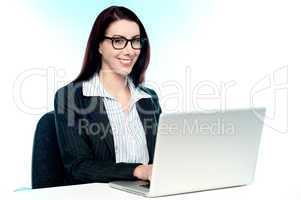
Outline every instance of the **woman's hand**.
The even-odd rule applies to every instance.
[[[139,179],[144,180],[151,180],[152,172],[152,165],[138,165],[140,166],[136,167],[133,173],[133,175]]]

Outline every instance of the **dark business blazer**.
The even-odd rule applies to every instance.
[[[111,127],[109,121],[102,98],[103,97],[91,97],[83,96],[82,89],[82,82],[77,83],[71,83],[61,88],[56,92],[54,101],[56,130],[57,134],[60,151],[63,162],[65,173],[65,180],[66,184],[74,184],[94,182],[107,182],[115,180],[132,180],[136,179],[133,175],[134,169],[142,163],[116,163],[114,143]],[[136,104],[136,107],[145,132],[150,161],[149,164],[153,163],[154,150],[155,146],[157,129],[161,108],[159,104],[158,97],[154,90],[141,86],[137,86],[153,97],[151,98],[140,99]]]

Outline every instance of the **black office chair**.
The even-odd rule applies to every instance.
[[[37,125],[35,133],[33,145],[32,160],[32,189],[50,187],[60,186],[64,185],[64,170],[62,160],[60,155],[58,143],[56,133],[54,115],[54,111],[46,113],[42,116]]]

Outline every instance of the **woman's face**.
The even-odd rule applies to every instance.
[[[105,70],[107,72],[112,72],[119,75],[126,76],[131,72],[133,67],[137,60],[140,53],[140,49],[133,49],[129,40],[127,44],[123,49],[115,49],[112,45],[112,41],[109,39],[104,39],[99,45],[99,51],[102,55],[102,70]],[[125,20],[119,20],[109,24],[111,25],[107,28],[105,36],[112,38],[117,38],[121,36],[127,39],[132,39],[140,37],[140,32],[138,24],[136,22]],[[120,44],[117,39],[117,44]]]

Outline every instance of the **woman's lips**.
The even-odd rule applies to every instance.
[[[130,65],[132,61],[131,59],[123,59],[119,58],[118,60],[124,65]]]

